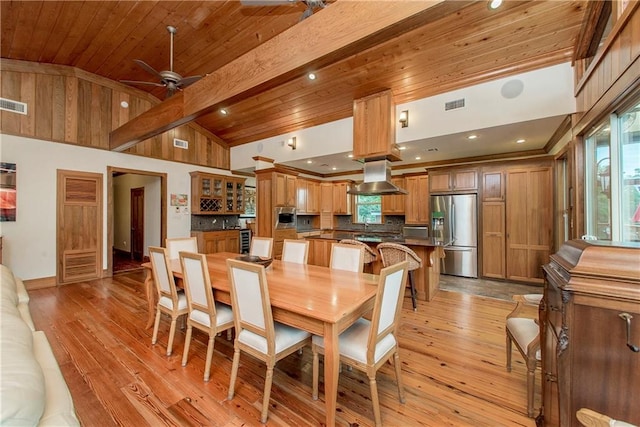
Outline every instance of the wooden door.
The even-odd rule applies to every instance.
[[[131,189],[131,209],[130,207],[131,233],[130,239],[131,245],[131,255],[132,259],[140,261],[143,259],[144,243],[144,187]]]
[[[482,205],[482,264],[483,268],[482,273],[483,277],[500,278],[505,278],[505,207],[504,202],[484,202]]]
[[[62,170],[57,170],[57,216],[56,220],[57,230],[57,283],[62,284],[102,278],[102,229],[103,225],[102,212],[102,206],[103,178],[102,174]]]

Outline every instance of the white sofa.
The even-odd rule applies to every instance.
[[[21,280],[15,277],[8,267],[0,264],[0,426],[80,426],[74,410],[72,397],[44,332],[35,330],[28,306],[29,296]]]

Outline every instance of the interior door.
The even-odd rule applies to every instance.
[[[131,257],[135,260],[142,261],[144,248],[144,187],[136,188],[131,189],[131,235],[130,239],[131,245]]]
[[[58,284],[63,284],[86,280],[100,279],[102,275],[102,261],[103,233],[102,204],[103,178],[101,174],[61,170],[57,170],[57,280]]]

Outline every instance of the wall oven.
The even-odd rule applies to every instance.
[[[296,207],[274,207],[274,213],[275,229],[296,229]]]

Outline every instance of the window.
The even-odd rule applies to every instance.
[[[585,208],[586,232],[602,240],[609,240],[631,242],[640,242],[640,103],[637,104],[618,115],[614,114],[605,122],[596,127],[586,140],[585,170],[586,186]]]
[[[356,223],[382,224],[381,203],[381,195],[356,195]]]

